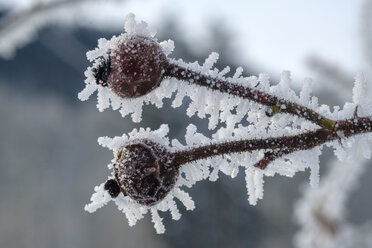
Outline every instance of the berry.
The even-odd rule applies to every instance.
[[[107,83],[113,92],[119,96],[125,98],[133,98],[145,95],[160,85],[162,78],[163,80],[164,69],[166,62],[166,56],[158,43],[149,37],[134,35],[123,39],[116,49],[112,50],[110,54],[110,72],[107,81]]]
[[[128,145],[119,149],[117,156],[117,161],[114,166],[116,176],[120,187],[131,198],[141,204],[149,206],[154,205],[165,197],[173,187],[178,176],[178,168],[173,164],[174,156],[170,153],[162,146],[149,140],[141,140],[137,143]]]

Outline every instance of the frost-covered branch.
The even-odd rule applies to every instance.
[[[88,68],[86,72],[86,88],[79,95],[80,100],[86,100],[94,91],[98,90],[98,107],[100,111],[110,106],[114,109],[119,109],[123,117],[132,112],[132,120],[138,123],[141,119],[142,107],[144,103],[152,103],[161,108],[164,98],[170,97],[174,91],[178,91],[172,105],[174,107],[180,106],[184,97],[188,96],[193,100],[186,113],[191,116],[197,112],[199,117],[204,118],[207,114],[211,115],[209,129],[215,129],[219,119],[225,122],[229,121],[232,109],[238,111],[237,122],[248,113],[241,109],[244,100],[248,100],[259,108],[264,109],[265,114],[270,117],[279,113],[288,113],[303,118],[324,128],[333,130],[335,123],[332,119],[324,115],[328,112],[318,107],[316,98],[310,98],[311,89],[309,80],[304,82],[304,87],[299,99],[294,97],[295,93],[289,88],[290,76],[288,72],[284,72],[279,87],[270,87],[268,77],[262,74],[257,78],[253,76],[249,77],[241,77],[243,68],[239,67],[233,77],[224,77],[230,70],[229,66],[222,70],[212,69],[213,65],[218,60],[218,54],[212,53],[201,67],[196,63],[186,63],[181,60],[175,60],[168,57],[174,47],[173,41],[158,42],[154,37],[155,33],[148,30],[144,23],[135,24],[132,20],[127,22],[126,27],[127,32],[118,37],[114,37],[109,41],[100,38],[98,48],[88,53],[88,59],[94,62],[92,67]],[[229,101],[226,107],[220,104]],[[195,94],[196,89],[200,94]]]
[[[270,85],[268,76],[262,74],[258,76],[242,77],[242,68],[238,68],[232,77],[226,77],[230,67],[220,70],[212,68],[219,55],[213,52],[202,65],[172,59],[168,57],[174,48],[173,42],[169,40],[159,43],[155,37],[155,32],[151,31],[144,22],[137,23],[134,19],[134,15],[128,15],[125,26],[126,32],[109,40],[100,39],[96,49],[87,53],[87,57],[94,64],[86,70],[86,87],[79,95],[80,100],[87,100],[96,90],[98,98],[97,106],[100,112],[111,106],[115,110],[119,110],[123,117],[130,114],[134,122],[141,121],[142,105],[151,103],[160,108],[164,99],[174,97],[172,107],[179,107],[184,97],[189,97],[191,101],[187,109],[187,116],[196,115],[209,121],[208,129],[216,129],[218,123],[225,123],[224,127],[218,128],[210,138],[200,134],[195,126],[189,125],[185,135],[186,144],[182,144],[177,140],[170,141],[168,137],[168,127],[164,124],[157,130],[144,129],[134,130],[128,135],[111,138],[105,137],[99,138],[99,144],[114,151],[114,158],[109,165],[111,173],[106,182],[97,187],[86,210],[92,212],[113,200],[126,215],[131,226],[150,210],[156,231],[162,233],[165,229],[157,211],[169,211],[175,220],[181,217],[173,198],[178,198],[190,210],[194,208],[194,203],[182,188],[191,186],[198,181],[206,179],[213,181],[217,180],[220,172],[235,178],[241,167],[245,170],[249,202],[254,205],[263,197],[263,188],[264,176],[282,175],[293,176],[296,172],[311,169],[310,184],[315,187],[319,181],[319,157],[324,146],[333,147],[338,154],[345,144],[365,143],[365,149],[370,150],[370,145],[372,126],[372,102],[366,94],[366,81],[362,73],[357,75],[353,92],[353,102],[344,104],[343,108],[335,107],[332,112],[329,106],[318,104],[318,99],[311,95],[311,80],[305,79],[299,96],[290,87],[290,72],[284,72],[278,85]]]
[[[180,216],[174,202],[173,197],[180,199],[188,209],[194,209],[194,204],[188,195],[180,188],[184,186],[190,187],[196,182],[208,178],[212,181],[217,180],[219,171],[234,177],[240,165],[246,168],[246,177],[250,203],[256,204],[257,200],[263,196],[263,175],[271,176],[277,173],[284,175],[291,176],[297,171],[310,167],[312,171],[311,182],[314,186],[317,182],[318,158],[320,150],[315,147],[327,144],[335,147],[338,154],[341,148],[340,144],[345,142],[350,144],[350,139],[372,131],[372,121],[370,117],[357,117],[349,119],[337,121],[334,132],[324,128],[295,135],[273,138],[233,141],[217,144],[195,132],[194,126],[189,126],[186,138],[188,146],[183,146],[177,141],[172,141],[172,147],[167,138],[168,128],[164,125],[157,131],[143,130],[134,130],[128,136],[116,137],[112,139],[105,137],[99,139],[100,144],[114,150],[115,158],[108,167],[113,171],[108,181],[95,189],[96,193],[92,197],[92,203],[86,206],[86,211],[93,212],[111,200],[115,202],[119,208],[124,210],[131,226],[149,210],[156,216],[157,211],[171,211],[172,216],[177,220]],[[363,147],[363,151],[369,151],[370,148],[364,136],[356,142]],[[154,219],[157,232],[163,232],[164,228],[159,219]],[[319,212],[316,216],[325,222],[326,218]],[[202,146],[195,144],[199,143],[210,143]],[[277,162],[267,166],[268,162]],[[259,168],[255,168],[261,164],[265,164]]]
[[[136,98],[147,95],[160,86],[161,82],[164,78],[174,78],[182,82],[207,88],[207,90],[217,91],[235,97],[252,101],[261,105],[270,107],[265,113],[269,116],[279,113],[289,113],[306,119],[322,127],[330,130],[334,129],[335,122],[319,113],[307,107],[292,101],[284,99],[259,89],[257,85],[253,87],[239,83],[237,79],[241,75],[237,75],[233,78],[224,78],[223,74],[214,76],[205,70],[201,70],[191,65],[184,64],[168,58],[166,53],[153,38],[140,34],[133,34],[121,40],[117,40],[116,47],[108,49],[109,55],[102,60],[92,68],[93,75],[96,79],[96,83],[103,87],[108,87],[118,96],[125,99]],[[219,56],[213,52],[205,66],[212,66]],[[241,73],[239,69],[236,74]]]
[[[371,117],[364,117],[360,118],[356,117],[351,119],[337,121],[335,125],[335,129],[331,131],[325,128],[296,135],[262,139],[244,140],[209,145],[195,148],[185,151],[180,151],[175,154],[176,165],[180,165],[198,160],[220,155],[245,152],[251,152],[255,150],[265,150],[270,149],[270,152],[266,153],[263,159],[258,162],[255,166],[264,169],[265,169],[269,162],[284,155],[292,153],[301,150],[308,150],[333,140],[340,140],[341,143],[343,138],[347,138],[362,133],[372,132],[372,121]]]
[[[89,9],[93,3],[99,2],[99,0],[51,0],[49,1],[32,1],[25,6],[17,7],[11,10],[4,16],[0,20],[0,57],[8,58],[12,57],[17,49],[23,46],[32,40],[40,29],[47,25],[50,25],[52,21],[59,20],[58,22],[70,22],[76,19],[76,12],[81,16],[81,12],[85,9]]]
[[[234,83],[233,80],[225,79],[221,77],[212,77],[201,72],[193,70],[192,68],[185,67],[178,64],[170,62],[171,63],[166,63],[164,77],[173,77],[187,82],[191,84],[194,84],[214,90],[229,94],[237,97],[250,100],[269,107],[272,108],[266,113],[270,116],[279,113],[287,113],[299,116],[329,130],[333,130],[335,122],[308,108],[294,102],[289,101],[259,90]]]

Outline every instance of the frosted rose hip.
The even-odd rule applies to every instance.
[[[121,44],[118,45],[117,49],[111,51],[110,58],[110,65],[111,67],[107,82],[112,91],[121,97],[126,98],[133,98],[142,96],[159,86],[163,77],[163,71],[166,61],[166,57],[162,49],[156,41],[148,37],[135,35],[124,39]]]
[[[116,179],[123,193],[131,198],[141,204],[150,206],[155,204],[166,196],[174,186],[178,175],[178,168],[174,165],[173,160],[174,156],[170,153],[162,146],[149,140],[141,140],[137,143],[125,146],[120,149],[117,154],[117,163],[115,163],[114,167]]]

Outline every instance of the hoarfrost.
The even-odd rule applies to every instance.
[[[154,224],[154,228],[156,229],[156,232],[160,234],[165,232],[165,228],[162,222],[162,217],[161,219],[156,208],[151,208],[150,211],[151,209],[152,220]]]
[[[367,88],[366,84],[366,80],[363,74],[364,73],[358,73],[355,78],[355,82],[353,90],[353,102],[357,104],[361,104],[365,102],[366,100],[366,92]]]
[[[156,41],[154,32],[150,31],[144,22],[138,23],[134,20],[134,14],[129,14],[126,19],[125,33],[108,41],[103,39],[99,40],[98,48],[86,54],[93,65],[86,70],[86,88],[79,94],[79,98],[84,101],[97,90],[97,106],[100,112],[111,106],[115,110],[119,110],[122,116],[131,115],[133,122],[141,122],[142,108],[144,104],[153,104],[159,108],[163,106],[163,99],[175,96],[171,106],[175,108],[181,106],[184,98],[192,99],[186,111],[188,116],[196,115],[200,118],[209,118],[208,129],[215,129],[219,123],[227,124],[214,132],[210,139],[197,131],[197,127],[191,124],[187,127],[184,144],[176,140],[169,141],[168,136],[168,125],[163,125],[157,130],[144,129],[134,130],[127,135],[112,138],[102,137],[98,139],[99,144],[116,152],[120,147],[140,139],[149,139],[165,147],[171,152],[187,150],[205,145],[235,141],[271,138],[296,135],[308,131],[314,131],[320,128],[315,124],[297,116],[279,113],[270,118],[267,114],[268,108],[252,101],[243,100],[237,97],[204,88],[171,78],[165,78],[157,88],[148,94],[140,97],[128,99],[118,97],[108,89],[96,84],[93,71],[108,55],[108,51],[115,48],[118,42],[128,35],[139,34],[150,38]],[[270,149],[239,153],[233,153],[216,156],[183,164],[180,168],[179,175],[174,187],[164,199],[152,207],[140,205],[130,198],[122,195],[114,199],[107,198],[107,193],[102,192],[102,185],[96,187],[90,203],[86,206],[86,210],[92,212],[108,203],[111,199],[126,216],[130,226],[134,224],[150,210],[157,233],[163,233],[165,229],[158,212],[169,211],[173,219],[181,218],[175,199],[179,199],[185,206],[187,210],[193,210],[195,206],[193,200],[182,188],[193,186],[197,181],[205,180],[216,181],[221,172],[234,178],[240,170],[244,170],[249,203],[255,205],[263,196],[264,177],[277,174],[290,177],[294,176],[296,172],[310,170],[310,185],[315,188],[319,183],[319,157],[324,146],[333,147],[337,159],[351,163],[353,157],[362,156],[367,158],[371,156],[371,134],[365,134],[347,138],[342,132],[338,132],[339,141],[331,141],[312,149],[296,151],[278,158],[271,162],[264,170],[253,167],[264,158],[266,152],[274,152]],[[265,74],[247,77],[242,77],[243,69],[239,66],[232,77],[224,77],[230,70],[229,66],[220,71],[213,67],[218,58],[218,53],[212,53],[201,65],[168,58],[169,62],[213,78],[223,79],[231,83],[258,90],[310,109],[332,120],[352,119],[356,115],[372,116],[372,101],[366,97],[365,80],[361,73],[356,77],[352,103],[346,103],[342,108],[335,106],[331,112],[329,105],[318,105],[318,99],[311,95],[311,79],[305,79],[299,96],[290,86],[291,82],[290,72],[284,70],[278,85],[270,85],[269,77]],[[309,227],[315,221],[310,219],[315,210],[303,205],[301,211],[308,213],[303,219],[298,220],[306,227],[306,221],[310,221]],[[159,43],[167,57],[174,49],[173,41],[169,40]],[[345,174],[340,174],[338,178],[333,179],[335,186],[328,186],[344,188],[340,183],[340,177],[352,184],[355,180]],[[335,204],[345,200],[341,194],[333,196]],[[342,209],[336,209],[335,216],[340,219]],[[112,169],[114,164],[109,164],[107,168]],[[322,187],[317,192],[327,191]],[[350,150],[352,146],[357,146],[356,150]],[[328,209],[328,205],[319,207]],[[112,173],[108,178],[115,178]],[[243,127],[242,120],[247,122]],[[287,108],[283,104],[282,109]]]
[[[90,213],[92,213],[94,212],[98,209],[102,207],[108,203],[111,199],[110,195],[104,189],[104,183],[100,184],[102,185],[97,186],[94,188],[95,192],[90,199],[92,203],[88,205],[86,205],[84,209]]]

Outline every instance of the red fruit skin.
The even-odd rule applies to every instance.
[[[111,68],[107,83],[114,93],[123,98],[134,98],[142,96],[148,93],[160,85],[163,78],[164,70],[167,60],[166,56],[158,43],[149,37],[135,35],[123,39],[122,43],[118,44],[117,49],[111,51],[110,58],[111,64]]]
[[[179,173],[178,168],[174,164],[174,158],[173,154],[168,152],[163,146],[149,140],[144,139],[134,144],[128,145],[120,149],[117,156],[117,161],[114,166],[116,180],[121,188],[122,192],[140,204],[148,206],[151,206],[162,200],[173,188]]]

